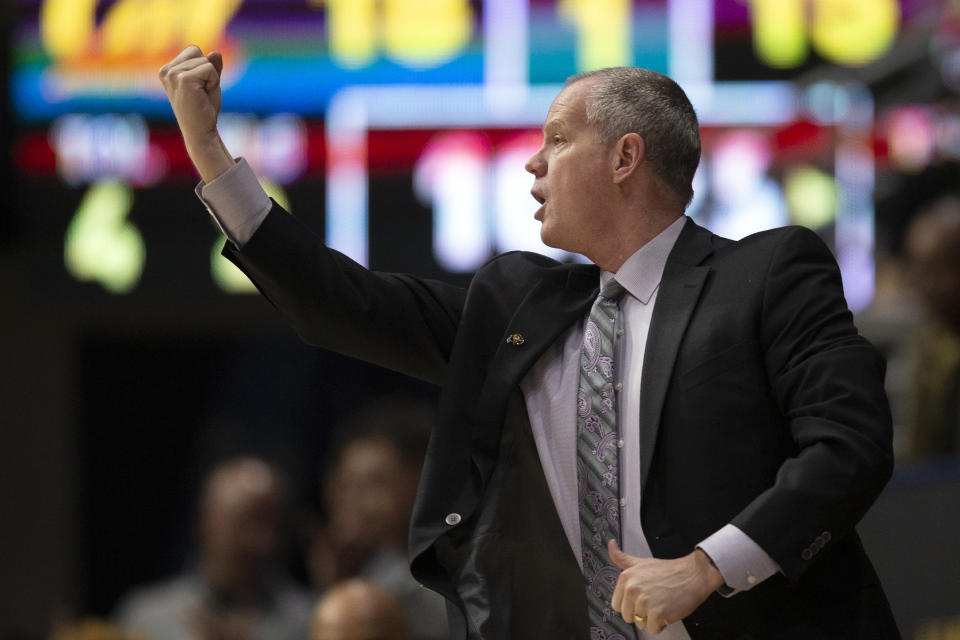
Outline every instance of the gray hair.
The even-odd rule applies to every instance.
[[[564,86],[589,78],[595,81],[586,101],[586,117],[588,123],[596,128],[604,144],[613,144],[628,133],[636,133],[644,139],[645,154],[655,172],[687,205],[693,197],[692,180],[700,159],[701,147],[697,116],[684,91],[670,78],[657,72],[635,67],[617,67],[585,72],[570,77]]]

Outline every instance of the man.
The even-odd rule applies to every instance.
[[[554,101],[546,118],[543,145],[528,162],[544,243],[586,255],[594,265],[562,265],[535,254],[513,253],[494,259],[478,271],[467,290],[413,277],[369,272],[331,250],[257,191],[245,163],[235,164],[215,134],[222,58],[187,49],[160,72],[192,158],[204,181],[200,194],[231,238],[225,253],[248,274],[306,341],[443,385],[410,533],[411,566],[416,578],[448,599],[453,638],[617,638],[663,632],[670,638],[896,638],[897,634],[888,605],[853,528],[888,479],[891,470],[890,419],[882,389],[883,359],[857,333],[844,301],[837,266],[823,242],[804,229],[778,230],[731,242],[701,229],[683,216],[700,150],[697,119],[684,93],[665,76],[640,69],[614,69],[574,78]]]
[[[309,628],[310,598],[283,576],[278,564],[284,514],[288,505],[284,484],[273,468],[258,458],[236,458],[218,465],[207,477],[200,500],[197,525],[200,556],[197,569],[162,583],[137,590],[121,603],[116,617],[119,625],[150,640],[180,640],[184,638],[298,640],[306,637]]]

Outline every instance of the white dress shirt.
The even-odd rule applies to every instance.
[[[642,366],[650,323],[666,261],[688,218],[683,216],[628,258],[616,274],[601,273],[601,285],[613,277],[627,290],[621,301],[624,331],[618,346],[616,374],[621,385],[617,406],[621,437],[620,456],[621,518],[623,551],[638,557],[652,557],[640,520],[641,479],[639,429]],[[579,381],[579,358],[585,318],[562,333],[527,373],[520,384],[545,477],[569,543],[579,563],[581,558],[576,469],[576,400]],[[241,248],[258,228],[273,206],[245,161],[240,158],[235,166],[209,184],[198,184],[196,192],[229,240]],[[698,544],[717,566],[732,594],[749,589],[780,570],[777,564],[751,538],[730,523]],[[680,621],[669,626],[658,638],[665,640],[685,640],[689,637]],[[648,638],[648,634],[639,631],[638,638]]]

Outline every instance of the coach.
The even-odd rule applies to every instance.
[[[609,69],[573,77],[553,102],[543,128],[543,146],[528,160],[544,243],[584,255],[593,265],[565,265],[531,253],[506,253],[479,269],[467,290],[411,276],[370,272],[333,250],[264,195],[245,161],[234,162],[216,134],[222,57],[190,47],[159,72],[190,154],[204,181],[197,191],[229,237],[225,251],[306,341],[435,383],[443,389],[410,532],[411,569],[420,582],[448,598],[453,638],[615,640],[656,634],[673,639],[899,638],[881,587],[854,529],[891,474],[891,424],[883,386],[883,358],[854,328],[833,256],[815,234],[802,228],[777,229],[730,242],[699,227],[684,215],[701,149],[697,117],[682,90],[666,76],[640,69]]]

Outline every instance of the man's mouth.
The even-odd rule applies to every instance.
[[[541,193],[537,191],[532,189],[531,194],[536,201],[541,204],[541,205],[535,213],[534,218],[539,221],[543,222],[543,215],[545,207],[545,197]]]

